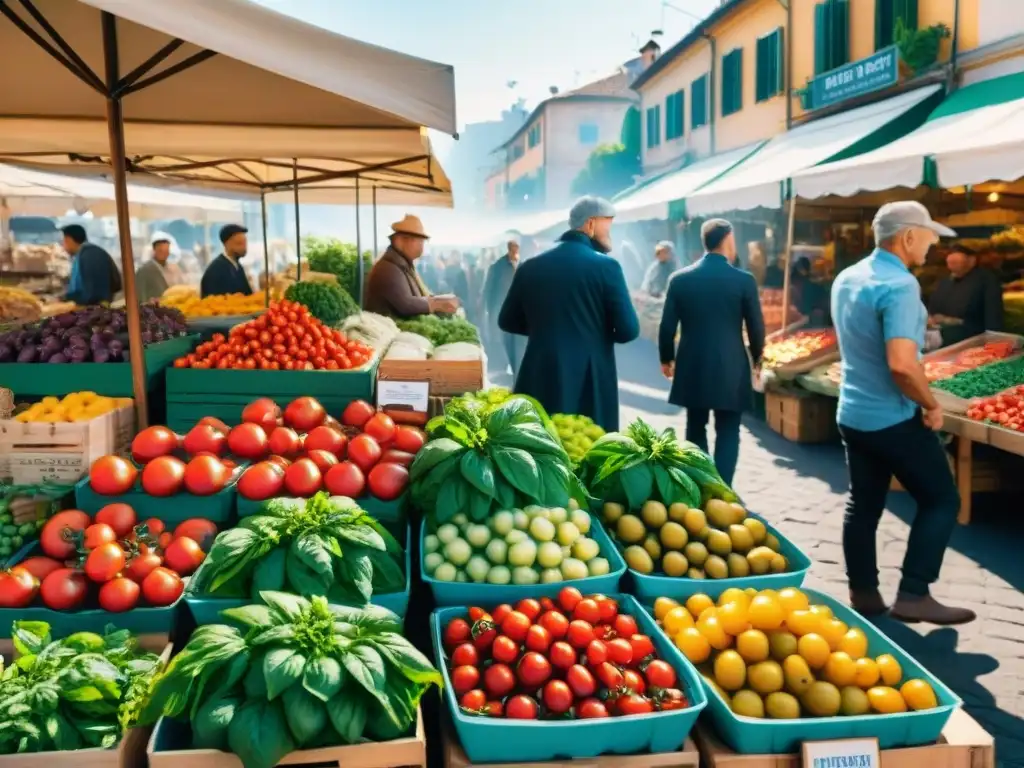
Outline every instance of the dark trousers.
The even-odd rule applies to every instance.
[[[909,420],[882,430],[867,432],[839,426],[845,446],[850,479],[850,494],[844,522],[843,545],[850,588],[855,591],[875,591],[879,585],[876,545],[877,528],[884,509],[891,480],[894,475],[917,504],[917,512],[912,525],[902,569],[900,592],[915,596],[927,596],[931,584],[938,579],[945,551],[951,538],[960,504],[960,498],[945,451],[936,434],[925,426],[919,413]]]
[[[714,410],[715,446],[713,456],[718,472],[726,483],[731,486],[737,465],[740,441],[741,411]],[[707,428],[711,411],[706,409],[687,408],[686,439],[710,454],[708,446]]]
[[[513,381],[517,378],[520,366],[524,355],[527,338],[516,334],[502,332],[502,343],[512,371]]]

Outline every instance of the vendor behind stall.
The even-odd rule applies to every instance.
[[[366,311],[401,318],[437,313],[452,314],[459,308],[459,300],[453,296],[431,296],[429,290],[415,268],[415,262],[423,255],[425,243],[429,238],[419,217],[407,214],[402,220],[393,224],[390,245],[384,254],[374,265],[370,273],[363,304]]]
[[[987,331],[1001,331],[1003,327],[1003,306],[1001,286],[997,274],[979,266],[976,252],[963,245],[955,245],[945,259],[950,274],[937,285],[929,301],[929,324],[939,327],[943,346],[949,346]]]
[[[223,253],[214,259],[205,270],[201,280],[201,296],[236,294],[251,295],[252,289],[248,278],[239,261],[246,256],[247,250],[247,228],[236,224],[228,224],[221,228],[219,235],[223,248]]]
[[[171,247],[170,236],[162,232],[155,232],[151,240],[152,257],[136,271],[136,294],[139,302],[144,303],[148,301],[159,299],[167,289],[169,284],[166,269]]]
[[[77,224],[71,224],[62,228],[64,248],[73,259],[66,299],[80,305],[90,305],[111,302],[116,294],[122,289],[122,281],[120,273],[110,254],[98,245],[88,242],[84,227]]]

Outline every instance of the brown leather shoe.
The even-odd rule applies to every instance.
[[[877,616],[885,614],[889,609],[884,599],[878,590],[866,591],[856,591],[850,590],[850,602],[853,609],[863,616],[868,617]]]
[[[976,620],[976,614],[968,609],[942,605],[930,595],[923,597],[900,594],[892,608],[890,614],[892,618],[908,623],[914,623],[923,622],[945,626],[965,624]]]

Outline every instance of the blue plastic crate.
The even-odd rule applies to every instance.
[[[619,600],[620,610],[635,617],[642,632],[650,636],[660,657],[673,666],[679,678],[679,686],[690,701],[689,708],[646,715],[590,720],[548,721],[518,721],[469,715],[461,710],[449,678],[442,642],[443,627],[453,618],[467,615],[466,608],[445,608],[435,611],[431,617],[431,630],[436,663],[446,679],[443,695],[463,749],[472,763],[535,762],[563,759],[590,758],[603,754],[668,753],[678,751],[687,738],[707,700],[699,675],[693,666],[656,626],[652,619],[633,598],[627,595],[611,595]]]
[[[429,585],[437,606],[497,605],[503,603],[514,603],[521,599],[531,597],[555,597],[564,586],[573,586],[586,594],[606,594],[620,592],[619,585],[626,570],[626,563],[596,518],[592,517],[591,531],[588,535],[599,544],[600,556],[607,558],[610,566],[609,574],[546,584],[522,585],[496,585],[484,583],[439,581],[428,575],[423,566],[424,539],[426,535],[426,522],[421,526],[420,545],[420,575],[422,580]]]
[[[761,517],[752,513],[747,514],[764,522],[769,532],[778,538],[780,545],[780,553],[786,557],[790,570],[783,573],[721,579],[693,579],[685,577],[670,577],[662,575],[648,575],[629,569],[632,585],[627,588],[630,593],[636,595],[642,602],[649,603],[658,597],[669,597],[681,601],[695,594],[702,593],[716,599],[728,588],[781,589],[787,587],[798,587],[802,585],[812,565],[812,560],[792,542]]]
[[[204,518],[216,524],[221,531],[227,528],[235,521],[236,493],[236,481],[245,467],[240,465],[227,486],[218,493],[207,496],[199,496],[183,491],[168,497],[157,497],[144,493],[139,482],[125,494],[109,496],[98,494],[90,487],[88,475],[75,485],[75,503],[78,508],[90,515],[94,515],[107,504],[121,502],[133,506],[140,520],[156,517],[171,528],[189,518]]]
[[[816,590],[804,589],[813,604],[827,605],[836,617],[849,625],[863,630],[868,640],[868,655],[874,658],[882,654],[892,654],[901,665],[905,680],[918,678],[927,681],[934,689],[939,705],[936,709],[887,715],[781,720],[756,719],[736,716],[730,707],[712,687],[704,683],[709,699],[707,715],[720,738],[735,752],[743,754],[780,754],[798,752],[805,741],[862,738],[878,738],[880,749],[890,749],[936,743],[954,709],[962,705],[962,700],[945,685],[869,622],[847,606]]]
[[[193,596],[186,593],[184,599],[197,625],[221,623],[225,620],[219,614],[225,609],[245,606],[253,603],[253,599],[237,598],[221,598],[209,596]],[[411,552],[412,538],[411,527],[407,524],[404,544],[405,548],[405,568],[406,578],[404,590],[397,592],[371,595],[371,604],[390,610],[404,619],[408,609],[411,587]]]

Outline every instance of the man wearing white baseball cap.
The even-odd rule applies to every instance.
[[[832,309],[842,357],[842,377],[837,418],[846,451],[850,480],[850,495],[844,523],[843,544],[852,605],[867,616],[883,614],[888,608],[879,590],[876,537],[892,476],[896,477],[918,505],[902,568],[902,580],[890,616],[903,621],[950,625],[971,622],[976,616],[971,610],[943,605],[930,595],[930,585],[938,579],[944,554],[955,526],[961,500],[944,449],[935,432],[943,426],[942,410],[929,388],[920,358],[925,342],[927,312],[921,300],[920,285],[910,270],[923,264],[931,247],[943,236],[954,237],[956,232],[934,221],[925,207],[916,201],[888,203],[879,209],[872,224],[877,248],[868,257],[840,273],[832,287]]]

